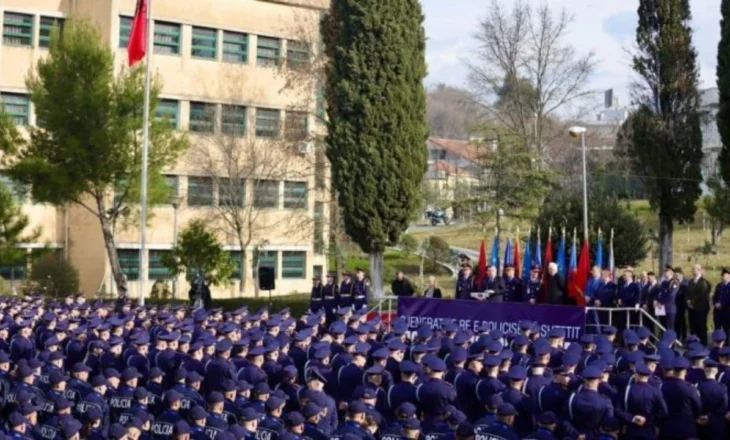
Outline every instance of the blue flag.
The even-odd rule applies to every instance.
[[[541,240],[540,235],[538,230],[535,252],[534,261],[534,265],[541,269],[541,271],[543,267],[542,262],[542,251]]]
[[[530,236],[528,235],[523,258],[523,264],[522,271],[523,269],[522,278],[526,281],[530,279],[530,275],[532,268],[531,269],[532,261],[530,240]]]
[[[499,270],[500,264],[500,258],[499,254],[500,250],[500,244],[499,235],[497,234],[494,238],[492,250],[491,254],[490,265],[493,266]]]
[[[594,265],[595,265],[602,269],[605,268],[604,262],[603,247],[603,239],[602,234],[599,233],[598,239],[597,242],[596,253]]]
[[[563,279],[567,279],[567,275],[566,256],[566,248],[565,235],[564,231],[563,231],[559,245],[558,251],[558,255],[556,263],[557,263],[559,272],[563,277]]]
[[[504,266],[510,265],[514,265],[514,257],[512,243],[511,239],[508,239],[506,243],[505,253],[505,257],[503,263]]]
[[[568,274],[572,274],[577,271],[577,248],[576,241],[575,236],[572,244],[569,270]]]

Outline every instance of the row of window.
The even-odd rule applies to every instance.
[[[258,253],[259,266],[273,267],[277,279],[306,279],[306,251],[263,251]],[[164,256],[170,254],[171,250],[149,250],[148,255],[148,280],[168,280],[173,278],[174,274],[162,264]],[[139,260],[140,252],[136,249],[117,249],[121,267],[128,280],[133,281],[139,280]],[[241,280],[243,272],[242,255],[241,251],[230,251],[230,258],[236,267],[231,278],[235,280]],[[281,267],[278,266],[281,257]]]
[[[189,130],[198,133],[210,133],[219,132],[235,136],[245,136],[248,131],[247,124],[249,108],[244,106],[234,105],[221,105],[213,103],[197,102],[190,102],[189,123]],[[255,108],[255,136],[262,138],[279,138],[282,133],[282,111],[277,109]],[[29,126],[30,104],[29,95],[3,92],[0,96],[3,110],[13,121],[18,126]],[[284,134],[287,140],[296,141],[307,139],[308,134],[308,114],[304,112],[286,111],[284,118]],[[168,120],[175,128],[180,129],[180,101],[167,99],[162,99],[158,104],[156,112],[156,118]]]
[[[247,63],[249,58],[249,34],[238,32],[204,27],[192,26],[192,38],[190,52],[191,56],[198,59],[221,60],[225,62],[238,63]],[[159,54],[180,55],[181,47],[182,25],[177,23],[154,21],[154,51]],[[282,39],[258,35],[257,39],[256,54],[256,63],[260,66],[278,66],[282,59]],[[290,39],[287,43],[287,60],[289,68],[299,69],[308,65],[310,61],[310,50],[308,44]],[[127,48],[132,29],[133,17],[120,16],[119,48]]]
[[[217,179],[217,185],[212,177],[188,176],[187,195],[186,200],[188,206],[214,206],[215,202],[222,206],[244,206],[247,200],[247,181],[222,178]],[[258,208],[279,208],[283,201],[283,209],[306,209],[308,189],[307,182],[266,180],[256,180],[251,183],[253,195],[253,207]],[[165,179],[171,195],[179,196],[179,177],[174,175],[166,175]],[[281,185],[283,185],[283,197],[281,197]],[[123,184],[118,186],[123,189]]]
[[[64,19],[55,17],[40,16],[39,27],[37,35],[35,29],[35,16],[29,14],[25,14],[10,12],[5,12],[3,19],[3,44],[17,46],[22,46],[48,48],[50,44],[51,33],[54,26],[58,26],[62,31],[64,23]]]

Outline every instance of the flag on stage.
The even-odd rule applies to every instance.
[[[514,256],[513,252],[511,239],[507,239],[505,251],[505,255],[504,260],[502,263],[503,264],[502,271],[508,265],[514,265]]]
[[[528,232],[527,241],[525,246],[525,250],[523,258],[522,269],[522,277],[525,281],[530,279],[530,275],[532,263],[531,246],[531,242],[530,244],[531,238]]]
[[[566,249],[565,228],[563,228],[562,231],[561,239],[559,243],[558,252],[557,262],[558,268],[558,272],[562,275],[564,280],[567,279],[568,272],[566,264]]]
[[[522,275],[522,270],[523,270],[521,258],[520,245],[519,230],[515,240],[514,249],[514,259],[515,273],[515,277],[519,279]]]
[[[545,253],[545,257],[543,262],[542,285],[542,302],[547,303],[549,299],[548,296],[549,283],[548,278],[548,265],[552,262],[553,258],[552,228],[550,226],[549,230]]]
[[[585,289],[586,289],[589,277],[590,267],[590,248],[588,239],[585,237],[577,267],[568,285],[569,295],[575,300],[577,305],[581,307],[586,307],[586,302]],[[575,243],[574,241],[573,249],[574,255],[572,258],[571,264],[575,264]]]
[[[148,26],[148,0],[138,0],[135,15],[133,19],[131,32],[128,44],[128,58],[129,66],[132,67],[139,62],[145,57],[147,49],[149,33]]]
[[[615,230],[611,229],[610,243],[609,254],[609,259],[608,268],[610,272],[611,280],[615,282],[616,280],[615,255],[614,257],[614,231]]]
[[[603,239],[601,230],[599,228],[598,234],[598,238],[597,243],[595,260],[594,265],[595,265],[602,269],[604,268],[603,243]]]
[[[500,258],[499,254],[500,250],[500,241],[498,232],[495,232],[491,254],[490,265],[495,267],[499,272],[500,262]]]
[[[538,229],[537,238],[535,250],[534,261],[534,265],[540,268],[542,268],[543,267],[542,262],[542,250],[540,232],[541,232],[539,227]]]
[[[482,238],[480,247],[480,251],[478,265],[478,269],[475,278],[474,286],[480,288],[487,276],[486,246],[486,242],[485,238]]]

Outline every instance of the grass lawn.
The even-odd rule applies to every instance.
[[[709,221],[705,221],[703,227],[703,211],[698,209],[693,223],[689,225],[675,225],[674,234],[674,265],[682,267],[686,275],[691,276],[691,265],[695,263],[701,264],[706,268],[707,277],[713,285],[719,281],[722,267],[730,267],[730,236],[726,235],[713,253],[703,254],[705,243],[710,241]],[[482,236],[480,227],[475,225],[465,226],[441,226],[427,230],[422,230],[411,233],[419,242],[432,234],[441,237],[453,246],[466,248],[478,251]],[[658,219],[656,213],[651,210],[647,201],[635,201],[631,203],[631,208],[645,225],[647,233],[651,236],[656,236],[658,231]],[[658,256],[655,242],[650,240],[651,248],[646,259],[639,265],[638,269],[659,271],[658,262]],[[489,248],[491,245],[492,232],[487,235]],[[494,227],[489,227],[490,232]]]

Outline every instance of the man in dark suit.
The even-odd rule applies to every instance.
[[[569,304],[568,299],[565,281],[558,271],[558,267],[556,263],[552,262],[548,264],[547,290],[548,304],[563,305]]]
[[[492,302],[503,302],[505,287],[504,281],[501,277],[497,275],[497,268],[494,266],[490,266],[487,271],[487,276],[480,291],[486,292],[488,295],[488,299]]]

